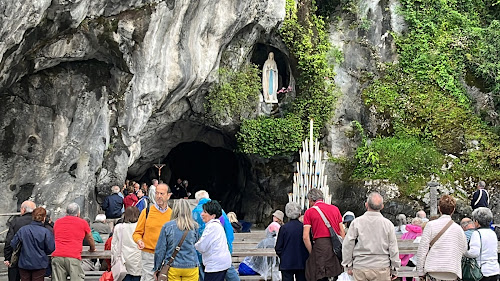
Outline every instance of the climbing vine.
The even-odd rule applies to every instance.
[[[316,8],[313,0],[301,0],[296,4],[294,0],[286,0],[286,16],[279,32],[290,53],[292,61],[296,63],[293,68],[296,79],[296,98],[288,107],[283,109],[285,117],[281,118],[266,117],[242,123],[238,137],[240,148],[243,152],[257,154],[264,157],[294,153],[301,147],[301,143],[309,128],[309,118],[314,119],[315,137],[318,137],[322,129],[331,117],[336,96],[333,80],[334,73],[328,63],[327,55],[330,50],[325,23],[321,17],[315,14]],[[290,137],[281,139],[284,132],[295,133]],[[279,138],[279,146],[274,145]],[[272,124],[277,126],[268,126]]]
[[[239,71],[234,71],[228,68],[222,67],[219,70],[219,83],[215,84],[214,88],[207,94],[207,102],[205,106],[206,111],[210,117],[217,122],[223,122],[228,119],[239,120],[249,116],[255,112],[261,85],[259,71],[256,65],[246,65]]]
[[[356,155],[357,165],[354,176],[358,178],[386,178],[410,186],[415,179],[428,179],[431,174],[439,176],[443,181],[464,180],[469,177],[487,180],[500,180],[500,140],[494,129],[473,112],[472,103],[463,86],[464,78],[472,71],[481,80],[485,89],[497,93],[500,89],[500,67],[498,49],[500,45],[498,22],[489,15],[492,11],[488,1],[478,1],[472,0],[460,1],[402,0],[402,12],[408,24],[408,32],[400,37],[395,35],[399,57],[399,64],[389,66],[383,76],[375,81],[363,91],[363,97],[367,106],[375,110],[379,118],[388,120],[388,125],[384,128],[380,128],[381,136],[370,143],[359,148]],[[439,168],[443,161],[447,162],[446,168]]]

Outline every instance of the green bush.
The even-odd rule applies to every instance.
[[[255,112],[258,104],[261,85],[260,71],[256,66],[251,64],[243,67],[240,71],[236,71],[226,68],[219,68],[219,81],[207,95],[206,111],[211,118],[218,122],[223,122],[228,119],[241,120],[242,117],[248,116]]]
[[[429,142],[423,142],[415,137],[390,137],[388,138],[377,138],[370,142],[367,142],[357,150],[356,157],[359,164],[353,173],[353,177],[359,179],[387,179],[408,189],[413,190],[420,185],[433,174],[439,175],[444,158],[434,146]]]
[[[249,119],[242,122],[240,130],[237,135],[237,140],[240,145],[239,150],[244,153],[249,154],[255,154],[267,158],[278,155],[282,155],[294,153],[300,148],[304,136],[300,120],[291,115],[285,118],[279,118],[261,117],[257,119]]]
[[[296,9],[294,0],[287,0],[286,11],[287,15],[279,32],[290,53],[292,62],[297,62],[292,67],[293,73],[296,78],[296,99],[285,108],[281,108],[286,118],[260,118],[253,120],[244,120],[237,137],[239,150],[245,153],[254,154],[267,158],[277,155],[283,155],[295,153],[301,146],[303,138],[309,132],[309,120],[313,118],[315,137],[319,137],[322,129],[332,116],[336,95],[333,79],[334,73],[328,63],[327,54],[331,49],[326,31],[327,27],[321,17],[315,14],[316,8],[313,0],[301,0]],[[333,55],[338,62],[342,56],[341,53],[333,51]]]
[[[436,174],[445,182],[464,181],[469,178],[496,181],[500,180],[500,137],[473,111],[471,103],[462,84],[465,76],[470,70],[492,90],[500,89],[499,70],[500,27],[497,21],[491,21],[491,1],[469,0],[460,1],[402,0],[402,12],[408,24],[408,32],[400,36],[395,35],[400,60],[399,64],[388,67],[383,75],[363,91],[363,97],[367,106],[375,110],[379,117],[390,122],[383,128],[379,128],[380,135],[388,138],[376,138],[371,145],[360,147],[357,152],[357,163],[355,175],[359,178],[388,178],[405,186],[414,186],[417,181],[427,179],[432,174]],[[425,151],[437,158],[436,162],[403,152],[409,143],[415,146],[417,151]],[[422,159],[419,167],[405,166],[394,152],[399,150],[405,157]],[[445,161],[452,163],[445,171],[436,170],[446,153],[456,155]],[[477,146],[471,144],[477,140]],[[406,177],[409,181],[405,184]]]

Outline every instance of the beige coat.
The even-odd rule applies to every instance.
[[[343,258],[342,265],[347,268],[362,269],[377,269],[390,268],[392,274],[396,274],[401,264],[399,257],[399,250],[393,224],[388,219],[384,218],[380,212],[368,211],[365,214],[353,220],[344,239],[342,248]]]
[[[140,276],[142,273],[142,267],[141,250],[137,249],[137,244],[133,241],[132,234],[134,233],[137,223],[120,223],[115,226],[111,246],[112,260],[114,261],[118,256],[120,248],[120,243],[122,246],[122,256],[125,260],[125,265],[127,269],[127,274],[135,276]]]

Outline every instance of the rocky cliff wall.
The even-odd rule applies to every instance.
[[[203,92],[212,83],[220,62],[222,53],[236,35],[247,40],[244,45],[247,52],[258,38],[275,30],[284,17],[285,1],[250,0],[246,1],[215,0],[205,1],[41,1],[6,1],[0,19],[0,137],[2,144],[0,151],[0,185],[4,191],[0,197],[0,209],[13,212],[23,200],[31,196],[37,202],[55,210],[57,216],[62,214],[67,203],[75,201],[82,205],[84,214],[91,215],[96,212],[96,196],[108,193],[111,184],[121,184],[127,175],[129,165],[132,172],[140,173],[144,163],[151,164],[181,142],[197,140],[216,146],[228,146],[222,134],[203,126]],[[255,36],[241,37],[242,30]]]

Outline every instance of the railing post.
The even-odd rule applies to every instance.
[[[437,189],[438,183],[431,181],[427,183],[427,186],[429,186],[430,192],[430,203],[429,201],[430,207],[430,217],[438,215],[437,214],[437,198],[438,194]]]

